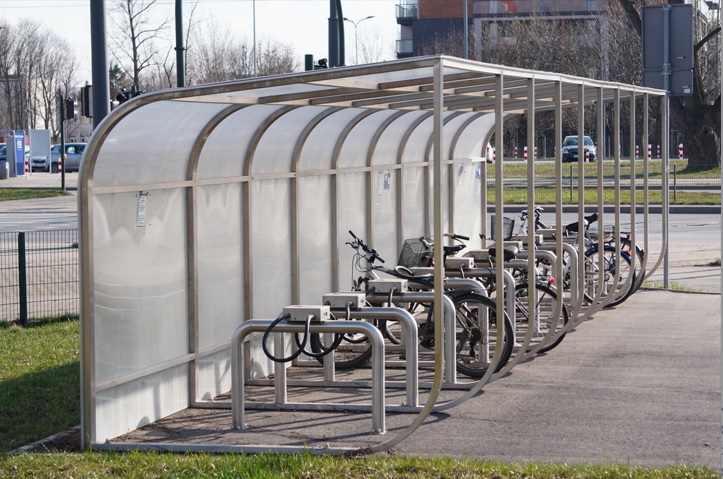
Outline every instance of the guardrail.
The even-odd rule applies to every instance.
[[[0,321],[17,321],[26,327],[31,320],[68,315],[74,316],[79,314],[79,289],[78,236],[77,229],[0,233]]]

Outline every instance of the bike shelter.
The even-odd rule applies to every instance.
[[[246,321],[272,320],[288,305],[321,304],[323,294],[348,290],[352,271],[347,231],[353,230],[389,259],[395,258],[406,238],[425,236],[439,238],[451,231],[470,234],[470,248],[484,248],[488,211],[495,211],[497,232],[503,229],[505,175],[503,157],[504,120],[516,114],[553,111],[556,138],[561,141],[563,108],[578,110],[580,136],[585,130],[585,108],[595,108],[599,138],[607,137],[606,123],[612,123],[615,167],[614,185],[602,185],[602,161],[598,161],[600,189],[615,189],[614,231],[621,231],[620,104],[626,102],[631,119],[630,139],[650,137],[649,101],[666,97],[661,90],[487,64],[445,56],[432,56],[181,88],[143,94],[113,111],[96,129],[84,153],[79,179],[79,212],[81,267],[81,424],[83,448],[227,451],[288,450],[271,444],[247,447],[236,442],[177,444],[167,441],[127,444],[115,438],[188,409],[200,408],[213,413],[214,399],[232,390],[232,336]],[[264,378],[274,373],[274,364],[262,353],[258,334],[244,331],[244,368],[249,380]],[[414,422],[397,435],[363,450],[380,451],[412,433],[431,411],[442,381],[438,360],[432,390]],[[556,220],[558,235],[552,249],[563,252],[561,151],[557,151]],[[495,202],[489,206],[485,150],[493,135],[499,156],[495,164]],[[645,160],[642,185],[637,180],[627,187],[644,190],[644,242],[647,250],[648,172]],[[435,301],[442,305],[442,254],[435,250]],[[527,115],[528,144],[535,144],[535,114]],[[441,308],[437,308],[436,337],[442,343]],[[632,194],[629,224],[636,225],[636,199]],[[527,162],[528,184],[534,185],[534,161]],[[603,307],[607,300],[598,293],[590,311]],[[529,187],[527,209],[534,209],[534,187]],[[488,376],[471,387],[465,399],[477,392]],[[581,223],[585,209],[582,193],[577,207]],[[535,239],[531,234],[526,244],[534,259]],[[599,194],[600,225],[607,206]],[[497,269],[497,285],[505,282],[504,270]],[[587,185],[581,173],[578,188],[581,194]],[[498,248],[497,264],[503,264],[502,248]],[[582,157],[576,167],[582,172],[586,166]],[[634,130],[640,116],[644,131]],[[584,315],[577,306],[572,318]],[[667,118],[657,124],[665,131]],[[501,318],[505,305],[497,302]]]

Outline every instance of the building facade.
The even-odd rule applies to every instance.
[[[400,36],[396,46],[397,59],[426,54],[435,40],[453,35],[463,36],[465,20],[467,18],[467,37],[476,60],[483,60],[483,38],[493,39],[493,43],[514,41],[506,36],[504,26],[506,22],[543,17],[552,21],[582,21],[595,18],[608,7],[609,0],[467,0],[466,10],[464,1],[456,0],[404,0],[396,6],[397,22],[400,26]]]

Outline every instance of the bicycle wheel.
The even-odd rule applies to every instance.
[[[599,244],[595,243],[585,253],[585,268],[586,280],[589,275],[590,281],[586,281],[585,299],[591,303],[601,287],[601,299],[614,294],[614,299],[605,306],[610,307],[618,305],[625,301],[631,294],[636,281],[636,272],[632,271],[630,254],[626,251],[620,251],[621,265],[616,264],[616,246],[605,244],[603,251],[603,272],[604,284],[598,285],[600,267],[598,263],[599,249]],[[632,274],[631,281],[624,292],[623,289],[626,279]],[[617,274],[617,286],[613,292],[612,288]]]
[[[538,352],[543,353],[551,350],[560,344],[566,334],[561,332],[570,319],[567,307],[563,301],[561,317],[556,320],[555,315],[558,300],[556,290],[544,284],[535,284],[536,293],[535,306],[536,319],[533,328],[533,332],[528,350],[533,348],[542,341],[546,341],[544,346]],[[530,312],[529,305],[529,284],[517,284],[515,290],[515,320],[519,338],[525,334],[529,325]],[[554,332],[549,332],[554,323]]]
[[[500,359],[495,369],[496,373],[503,368],[511,356],[513,348],[513,325],[505,312],[503,320],[504,327],[502,345],[497,342],[497,330],[498,326],[496,304],[494,300],[476,293],[465,293],[452,298],[456,309],[455,330],[457,372],[475,378],[482,378],[489,368],[495,355],[499,349]]]
[[[643,249],[637,244],[635,249],[637,258],[636,261],[636,273],[637,277],[631,294],[635,292],[639,289],[643,282],[645,278],[645,272],[642,268],[643,262],[645,258],[645,253]],[[631,251],[631,242],[629,238],[625,236],[621,236],[621,243],[623,248],[627,248],[627,252]]]

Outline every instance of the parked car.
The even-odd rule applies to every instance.
[[[30,159],[31,172],[39,171],[43,171],[47,172],[50,171],[50,162],[47,156],[35,156]]]
[[[562,146],[562,162],[574,161],[578,161],[578,136],[565,136]],[[589,161],[596,161],[597,151],[596,147],[590,136],[583,136],[584,146],[584,150],[588,155]]]
[[[68,172],[79,171],[80,164],[84,150],[87,145],[86,143],[65,143],[65,160],[63,166],[65,171]],[[58,165],[60,157],[61,147],[60,143],[51,146],[51,157],[50,168],[51,172],[58,172]]]

